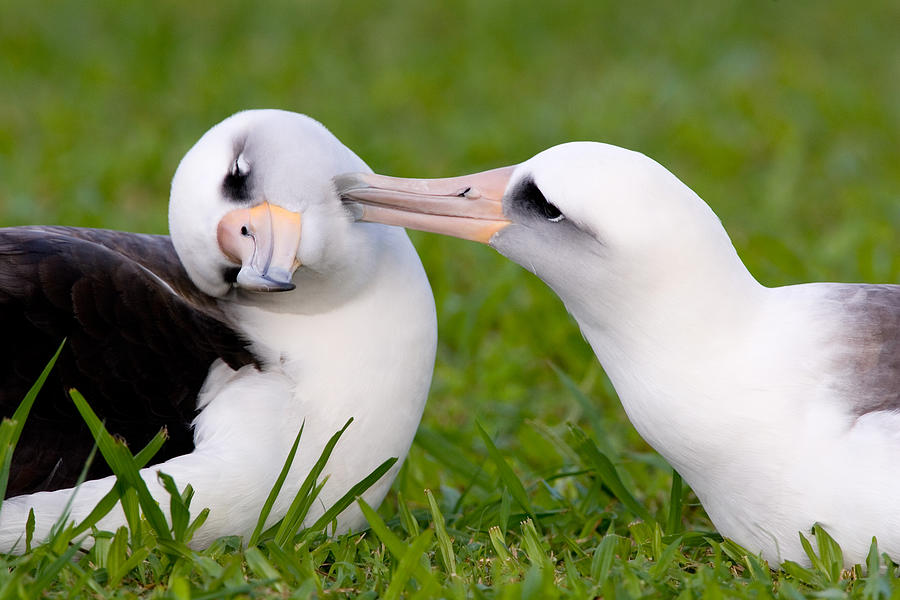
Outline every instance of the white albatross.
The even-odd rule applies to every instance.
[[[373,507],[381,503],[413,440],[430,384],[436,345],[436,317],[431,289],[416,253],[402,228],[354,222],[335,194],[331,176],[368,166],[315,120],[290,112],[263,110],[238,113],[209,130],[183,158],[171,184],[170,237],[73,228],[29,227],[0,230],[0,314],[5,325],[24,335],[6,356],[3,407],[8,415],[22,395],[6,393],[32,378],[65,335],[69,338],[56,369],[35,404],[16,454],[10,486],[23,494],[5,500],[0,513],[0,551],[23,551],[25,522],[30,508],[36,515],[35,541],[45,538],[72,495],[71,486],[93,441],[65,398],[64,389],[75,384],[111,429],[139,449],[162,425],[169,429],[168,459],[141,472],[152,493],[167,512],[169,498],[157,478],[157,470],[173,476],[180,490],[190,483],[195,491],[191,510],[211,509],[191,544],[201,548],[222,535],[249,535],[302,423],[306,426],[292,467],[268,523],[281,518],[328,439],[353,417],[322,473],[330,477],[307,517],[308,524],[388,457],[401,459],[363,496]],[[112,486],[111,476],[85,482],[74,495],[70,518],[80,522]],[[338,531],[363,528],[365,519],[354,504],[338,517]],[[119,507],[97,525],[110,531],[125,523]]]
[[[788,560],[808,562],[798,536],[819,522],[842,546],[847,565],[863,562],[875,535],[881,550],[900,559],[900,285],[816,283],[769,288],[759,284],[742,263],[720,221],[704,201],[662,166],[641,154],[601,143],[577,142],[550,148],[519,165],[469,176],[432,180],[398,179],[367,174],[341,176],[335,182],[346,201],[354,201],[359,219],[410,227],[484,242],[540,277],[558,294],[582,331],[611,380],[627,414],[637,431],[675,467],[697,494],[719,532],[773,562]]]

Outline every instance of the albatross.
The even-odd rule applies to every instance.
[[[808,561],[798,536],[818,523],[841,544],[846,564],[863,563],[875,535],[881,550],[900,559],[900,285],[813,283],[770,288],[759,284],[742,263],[719,219],[702,199],[660,164],[639,153],[602,143],[578,142],[555,146],[518,165],[462,177],[426,180],[392,178],[364,173],[343,175],[335,183],[360,220],[400,225],[486,243],[541,278],[562,299],[608,375],[634,428],[679,472],[696,493],[719,532],[772,562]]]
[[[22,551],[28,509],[36,515],[35,540],[44,538],[71,498],[70,520],[81,521],[114,484],[102,460],[93,462],[86,482],[72,490],[94,441],[66,394],[68,387],[80,390],[111,431],[138,449],[164,426],[170,435],[154,465],[140,472],[154,497],[166,508],[169,496],[156,477],[159,470],[172,476],[180,490],[189,483],[195,491],[192,507],[211,511],[191,543],[199,548],[224,535],[248,535],[301,427],[305,424],[298,452],[268,521],[280,519],[328,440],[351,416],[354,420],[336,446],[322,474],[330,476],[307,518],[309,523],[387,458],[401,459],[363,496],[372,506],[380,504],[410,446],[429,390],[436,345],[436,316],[430,286],[414,248],[402,228],[354,222],[333,189],[332,175],[369,168],[323,126],[305,115],[275,110],[252,110],[234,115],[210,129],[186,154],[173,177],[169,209],[170,237],[67,227],[19,227],[0,230],[0,314],[6,335],[0,362],[0,400],[5,415],[10,415],[62,339],[67,338],[57,365],[34,404],[14,456],[8,492],[0,513],[0,551]],[[339,516],[337,530],[360,529],[366,522],[355,504]],[[120,508],[99,522],[99,528],[113,530],[126,522]]]

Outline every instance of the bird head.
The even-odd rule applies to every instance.
[[[362,233],[339,202],[330,178],[345,171],[368,171],[367,165],[317,121],[296,113],[277,110],[251,110],[235,114],[208,130],[183,158],[172,181],[169,211],[169,223],[173,244],[192,281],[204,292],[220,298],[235,289],[243,293],[291,291],[304,279],[349,268],[360,258],[354,250]]]
[[[717,217],[701,199],[661,165],[642,154],[604,143],[572,142],[549,148],[520,164],[465,176],[440,179],[399,179],[369,173],[343,174],[335,179],[338,192],[360,220],[380,222],[455,236],[485,243],[532,272],[552,287],[576,316],[578,305],[596,305],[616,301],[629,302],[635,292],[647,295],[657,293],[675,276],[685,277],[692,269],[702,271],[709,258],[725,248],[734,256],[733,248]]]

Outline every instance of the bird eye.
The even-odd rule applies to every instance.
[[[248,182],[250,173],[250,166],[241,152],[234,160],[230,166],[223,180],[222,189],[225,196],[234,201],[241,202],[249,200],[250,195]]]
[[[229,172],[231,176],[246,177],[249,173],[249,164],[241,152],[235,159]]]
[[[565,217],[557,207],[548,201],[532,179],[528,178],[522,182],[512,196],[514,204],[522,210],[530,212],[551,222],[558,222],[564,220]]]

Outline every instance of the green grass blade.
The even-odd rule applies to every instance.
[[[69,547],[53,561],[49,565],[42,569],[39,577],[28,587],[24,597],[29,598],[37,598],[41,596],[43,591],[57,576],[68,564],[79,550],[79,547],[74,545]]]
[[[426,530],[415,539],[400,559],[396,570],[393,574],[389,585],[384,595],[385,600],[392,600],[400,597],[401,593],[405,589],[410,578],[415,572],[419,572],[421,566],[420,559],[431,543],[433,535],[432,530]],[[423,585],[423,587],[434,588],[440,587],[431,575]]]
[[[595,438],[601,447],[601,451],[608,456],[617,456],[617,454],[607,441],[604,435],[605,429],[602,415],[597,408],[597,404],[588,397],[569,376],[556,365],[550,361],[550,366],[559,379],[577,401],[588,420],[594,433]]]
[[[493,526],[489,528],[489,538],[492,546],[497,556],[504,564],[514,560],[508,549],[502,532],[498,526]]]
[[[531,564],[541,569],[548,569],[552,571],[552,562],[547,555],[541,543],[540,538],[535,528],[534,522],[530,519],[527,519],[521,523],[521,528],[524,550]]]
[[[384,520],[359,496],[356,500],[371,529],[395,558],[401,560],[410,553],[410,545],[402,540],[388,528]],[[419,562],[412,571],[412,575],[416,578],[423,587],[430,585],[434,582],[434,575]],[[415,539],[420,539],[426,533],[431,533],[428,529]]]
[[[655,561],[655,565],[649,571],[652,576],[657,579],[662,578],[669,569],[677,568],[677,563],[680,556],[679,551],[682,539],[678,537],[662,549]]]
[[[283,584],[281,575],[265,557],[258,547],[252,546],[245,550],[244,557],[248,566],[258,577],[263,578],[271,582],[277,582],[276,587],[282,592],[286,589]]]
[[[482,466],[467,460],[455,445],[442,436],[422,425],[416,433],[414,442],[436,460],[468,481],[484,490],[492,491],[494,487],[492,480],[483,470]]]
[[[28,516],[26,520],[25,539],[26,553],[30,553],[32,549],[32,544],[35,526],[35,516],[33,508],[30,508]]]
[[[9,478],[14,448],[11,441],[16,434],[18,427],[18,422],[4,418],[0,424],[0,511],[2,511],[2,503],[5,496]]]
[[[501,529],[504,535],[506,535],[512,511],[511,502],[511,496],[508,488],[504,487],[501,492],[501,496],[499,512],[500,524]]]
[[[269,516],[275,501],[282,488],[294,459],[305,425],[305,419],[301,424],[301,426],[293,444],[285,460],[281,471],[276,481],[272,487],[260,513],[257,524],[248,541],[248,546],[252,547],[257,545],[264,528],[265,523]]]
[[[193,491],[188,483],[185,489],[185,497],[178,491],[177,486],[173,478],[169,475],[160,471],[156,475],[164,488],[170,495],[170,507],[171,529],[173,539],[179,541],[184,541],[184,536],[190,521],[189,502],[189,498],[192,497]]]
[[[404,555],[409,545],[402,540],[394,533],[389,529],[381,517],[361,498],[357,498],[356,501],[368,523],[370,528],[382,542],[391,554],[399,559]]]
[[[118,485],[114,485],[112,489],[105,495],[91,511],[73,530],[72,537],[80,535],[92,527],[111,511],[119,501],[121,493]],[[168,435],[166,430],[162,428],[134,458],[134,462],[139,469],[144,467],[158,451],[166,440]],[[92,450],[92,457],[95,450]]]
[[[316,487],[316,482],[331,455],[336,444],[353,420],[351,417],[340,430],[333,435],[326,444],[321,453],[319,458],[308,474],[297,493],[279,527],[275,536],[276,544],[283,546],[294,537],[301,526],[303,521],[314,498],[311,494]]]
[[[24,398],[12,416],[11,419],[17,422],[17,427],[14,436],[10,442],[13,447],[17,444],[25,422],[35,400],[56,362],[65,344],[65,338],[60,344],[56,351],[49,361],[36,381],[29,390]]]
[[[53,368],[62,350],[66,340],[63,339],[56,351],[45,366],[43,370],[9,419],[4,419],[0,425],[0,510],[2,510],[2,502],[6,495],[13,454],[19,440],[28,416],[36,398]]]
[[[366,477],[356,484],[337,501],[330,507],[326,511],[315,523],[304,532],[303,539],[314,533],[323,529],[326,525],[332,521],[384,475],[398,460],[395,456],[384,461],[377,467]]]
[[[815,537],[818,550],[819,562],[818,567],[828,579],[832,583],[837,583],[840,579],[843,568],[843,557],[842,550],[837,543],[820,524],[816,523],[813,528],[813,532]]]
[[[117,479],[118,483],[135,490],[139,503],[144,515],[158,537],[163,540],[172,540],[168,524],[163,513],[155,499],[153,498],[139,472],[139,468],[135,460],[122,441],[118,441],[111,436],[81,394],[75,390],[70,390],[70,395],[78,410],[94,437],[101,452]]]
[[[619,476],[615,467],[608,457],[603,454],[592,440],[578,428],[569,427],[575,439],[575,449],[584,460],[593,467],[596,473],[617,499],[634,514],[645,522],[654,523],[655,521],[646,508],[629,492]]]
[[[451,539],[446,529],[445,521],[431,490],[426,489],[425,494],[427,498],[431,512],[441,558],[445,568],[449,572],[451,576],[456,576],[456,558],[454,553]]]
[[[280,544],[286,547],[300,529],[305,518],[309,510],[316,498],[318,498],[328,479],[328,475],[318,482],[311,491],[303,496],[296,496],[294,500],[301,500],[293,509],[288,511],[288,515],[268,530],[263,533],[262,538],[268,539],[270,531],[274,535],[276,544]],[[291,516],[290,520],[293,524],[289,526],[293,529],[293,534],[290,529],[282,529],[287,518],[287,516]],[[277,533],[279,530],[284,531],[284,537],[280,538]]]
[[[410,537],[418,537],[420,530],[417,520],[410,510],[407,504],[403,493],[398,491],[397,496],[397,501],[398,511],[400,515],[402,526]]]
[[[134,462],[138,469],[145,467],[161,448],[168,439],[168,432],[166,428],[162,428],[157,433],[134,457]]]
[[[671,535],[678,533],[682,530],[682,521],[683,499],[684,495],[683,490],[683,482],[681,477],[673,468],[672,475],[672,483],[670,493],[669,508],[666,523],[666,533]]]
[[[203,508],[198,514],[196,518],[192,521],[185,532],[182,542],[186,543],[190,541],[195,533],[206,521],[210,512],[210,508]]]
[[[618,544],[618,537],[613,534],[606,534],[594,550],[590,570],[591,579],[599,583],[603,583],[609,575],[611,567],[615,558],[615,554]]]
[[[523,510],[531,516],[534,521],[538,520],[528,498],[524,487],[520,480],[515,474],[487,433],[481,424],[476,421],[476,427],[486,446],[489,454],[498,469],[498,473],[506,488]]]

